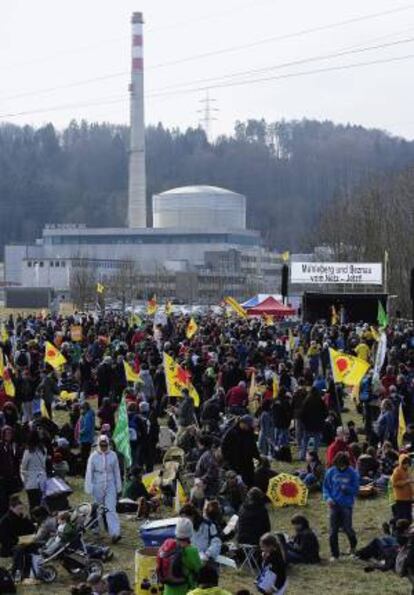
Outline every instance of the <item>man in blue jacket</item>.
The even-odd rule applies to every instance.
[[[95,414],[89,403],[86,400],[81,406],[81,414],[79,422],[79,435],[80,453],[82,473],[85,474],[87,463],[95,437]]]
[[[357,543],[356,535],[352,525],[352,517],[354,502],[359,490],[359,474],[350,466],[349,455],[344,452],[340,452],[334,458],[333,465],[326,473],[323,486],[323,495],[324,499],[328,504],[330,511],[330,530],[329,537],[331,552],[331,562],[336,561],[339,557],[339,553],[338,532],[341,527],[347,536],[350,543],[351,554],[354,554]]]

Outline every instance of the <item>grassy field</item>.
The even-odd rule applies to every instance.
[[[319,493],[309,497],[307,506],[299,510],[309,518],[311,526],[315,528],[319,537],[323,561],[322,565],[290,567],[288,595],[301,595],[305,592],[321,595],[331,593],[345,595],[360,595],[373,594],[402,595],[411,593],[410,586],[407,580],[399,578],[391,572],[384,573],[377,571],[369,573],[364,573],[364,563],[344,557],[334,564],[329,564],[328,529],[327,508]],[[381,495],[374,499],[357,501],[354,512],[354,525],[358,536],[359,546],[365,545],[368,541],[380,534],[382,522],[389,519],[390,513],[387,497]],[[105,566],[108,572],[112,570],[125,570],[133,581],[134,574],[134,552],[140,545],[137,521],[123,514],[122,522],[123,538],[113,549],[115,558]],[[55,594],[68,593],[71,583],[69,574],[58,564],[58,580],[52,585],[26,586],[19,587],[19,592],[30,594]],[[253,578],[247,574],[234,571],[223,571],[219,585],[233,593],[242,588],[255,591]],[[288,508],[270,510],[272,528],[277,531],[291,533],[290,518],[298,510],[297,506]],[[70,480],[74,493],[71,499],[71,503],[86,501],[83,491],[83,479]],[[279,471],[291,471],[298,468],[300,464],[275,463],[275,468]],[[349,546],[345,536],[341,535],[340,540],[341,551],[348,552]],[[103,543],[109,544],[108,537],[103,537]],[[347,415],[348,420],[355,415]]]

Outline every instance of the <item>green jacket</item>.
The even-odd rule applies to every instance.
[[[195,546],[189,545],[183,549],[182,560],[184,573],[187,577],[187,583],[183,585],[164,585],[164,595],[185,595],[197,586],[197,575],[202,565],[198,550]]]

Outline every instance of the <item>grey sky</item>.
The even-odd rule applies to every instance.
[[[73,118],[124,123],[128,121],[129,20],[132,10],[142,10],[145,20],[146,123],[162,122],[167,126],[197,126],[204,90],[160,96],[161,89],[189,82],[191,88],[205,87],[211,83],[193,82],[250,70],[265,69],[288,62],[353,49],[402,41],[397,45],[258,73],[250,78],[265,78],[330,67],[414,55],[414,3],[407,0],[349,0],[345,3],[337,0],[199,0],[70,0],[0,0],[0,121],[40,125],[50,120],[60,128]],[[275,80],[242,86],[212,87],[210,93],[219,109],[213,127],[214,134],[231,131],[236,120],[254,117],[271,120],[308,117],[382,128],[409,138],[414,138],[413,95],[414,58],[346,70]],[[167,66],[159,66],[169,62],[242,45],[388,10],[410,7],[399,12],[313,33],[306,34]],[[111,78],[71,87],[71,83],[119,74]],[[5,118],[6,114],[28,112],[22,116]],[[225,79],[219,83],[244,79]],[[35,93],[50,88],[47,93]]]

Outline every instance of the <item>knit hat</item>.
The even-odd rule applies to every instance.
[[[178,539],[186,539],[191,540],[193,533],[193,525],[191,520],[187,518],[179,518],[176,524],[175,533],[175,537]]]
[[[250,428],[253,428],[254,426],[254,418],[250,415],[246,415],[248,414],[244,415],[240,418],[240,422],[244,423],[245,424]]]
[[[150,408],[149,404],[145,401],[142,401],[139,405],[139,411],[144,414],[149,413]]]

